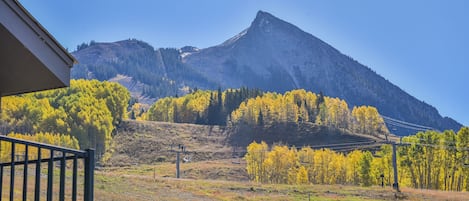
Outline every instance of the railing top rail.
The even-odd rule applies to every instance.
[[[84,156],[86,155],[86,151],[79,150],[68,148],[51,145],[42,143],[25,140],[14,138],[6,136],[0,135],[0,141],[5,141],[32,146],[49,149],[56,151],[65,152],[71,154],[75,154],[79,156]]]

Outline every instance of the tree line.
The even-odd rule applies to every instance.
[[[71,86],[67,88],[44,91],[17,96],[3,97],[1,105],[2,111],[1,115],[0,126],[2,133],[18,133],[34,135],[42,132],[46,133],[63,134],[70,135],[78,140],[80,148],[96,148],[97,154],[102,154],[109,144],[113,130],[126,116],[130,94],[124,87],[117,83],[107,82],[100,82],[96,80],[71,80]]]
[[[190,123],[210,125],[226,125],[228,116],[238,107],[240,103],[250,98],[262,95],[262,91],[255,89],[243,88],[237,89],[229,89],[222,92],[220,88],[216,91],[202,90],[195,89],[193,92],[181,97],[168,97],[160,99],[151,106],[146,115],[146,120],[171,122],[178,123]]]
[[[290,147],[283,145],[274,145],[270,150],[268,145],[264,142],[259,143],[253,142],[247,148],[247,153],[245,157],[247,164],[246,166],[248,174],[253,181],[264,183],[303,184],[348,184],[369,186],[378,182],[379,176],[376,178],[376,168],[388,168],[379,160],[375,160],[370,151],[354,151],[348,154],[339,153],[328,149],[313,150],[309,147],[304,147],[298,150],[296,147]]]
[[[313,150],[309,147],[298,148],[276,145],[270,147],[264,142],[259,143],[253,142],[247,148],[247,154],[245,155],[247,172],[253,181],[264,183],[309,184],[346,184],[367,186],[378,185],[382,182],[387,186],[393,185],[392,149],[390,145],[382,145],[380,150],[374,153],[367,151],[356,150],[349,153],[341,153],[326,149]],[[433,131],[420,132],[415,135],[402,138],[402,144],[398,144],[397,158],[399,185],[416,188],[433,189],[452,191],[469,191],[469,128],[463,127],[456,133],[452,131],[439,132]]]
[[[415,135],[402,138],[403,143],[407,144],[404,146],[400,146],[398,150],[399,160],[398,162],[401,168],[400,177],[405,178],[401,181],[407,186],[410,186],[415,188],[436,189],[454,191],[469,191],[469,127],[463,127],[456,134],[453,130],[448,130],[441,133],[434,131],[420,132]]]
[[[149,110],[147,120],[163,121],[181,123],[192,123],[214,125],[236,125],[241,124],[255,126],[261,126],[279,123],[292,122],[298,123],[305,122],[310,122],[331,127],[350,130],[354,132],[373,135],[384,134],[389,132],[383,120],[375,107],[369,106],[364,106],[354,107],[350,110],[348,104],[343,100],[309,92],[302,89],[289,91],[284,94],[280,94],[272,92],[264,93],[260,90],[254,89],[240,88],[242,89],[230,89],[223,92],[219,89],[218,91],[197,91],[182,97],[169,97],[158,100]]]

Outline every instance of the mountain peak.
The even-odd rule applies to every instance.
[[[281,22],[285,22],[280,19],[267,12],[259,10],[255,18],[251,25],[251,27],[264,27],[270,24]]]
[[[256,18],[255,19],[270,18],[275,18],[273,15],[267,12],[260,10],[257,12]]]
[[[289,37],[287,38],[295,37],[303,39],[313,36],[305,32],[296,26],[277,17],[267,12],[261,10],[257,13],[256,17],[249,28],[248,27],[248,32],[253,32],[255,36],[258,34],[262,37],[269,35],[279,37]]]

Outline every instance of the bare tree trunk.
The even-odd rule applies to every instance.
[[[469,190],[469,176],[466,174],[464,175],[465,179],[465,189],[467,193]]]
[[[454,190],[454,186],[455,174],[455,169],[453,166],[452,170],[451,181],[450,189],[451,191]]]
[[[418,169],[419,181],[419,188],[422,189],[423,189],[424,185],[424,175],[422,170],[421,169],[420,164],[417,169]]]
[[[411,179],[413,183],[413,187],[416,188],[418,188],[418,185],[416,176],[414,171],[415,171],[412,165],[410,166],[409,167],[411,175]]]
[[[447,171],[448,171],[445,165],[444,172],[444,190],[447,191],[448,190],[448,186],[447,181],[448,183],[447,179],[448,175]]]
[[[439,179],[440,171],[437,171],[436,175],[435,173],[435,179],[434,177],[435,184],[434,182],[433,188],[439,190]]]

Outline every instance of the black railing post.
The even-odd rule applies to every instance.
[[[28,169],[29,151],[29,147],[28,145],[24,145],[25,147],[24,162],[23,179],[23,195],[22,199],[25,200],[27,200],[27,185],[28,173]]]
[[[76,201],[77,199],[77,170],[78,162],[77,155],[74,155],[73,163],[73,167],[72,184],[72,201]]]
[[[0,166],[0,195],[3,195],[3,178],[4,166],[2,166],[4,165]],[[0,196],[0,201],[2,200],[2,196]]]
[[[14,179],[15,173],[15,143],[13,142],[11,142],[11,155],[10,178],[10,193],[9,197],[11,201],[14,200],[14,185],[15,177]]]
[[[3,190],[3,177],[4,167],[2,164],[0,167],[0,201],[2,200]],[[1,157],[2,143],[0,140],[0,161],[3,162]]]
[[[50,158],[48,162],[48,168],[47,185],[47,191],[46,200],[48,201],[52,201],[53,185],[53,173],[54,165],[53,167],[54,159],[54,150],[52,149],[50,149]]]
[[[93,201],[94,195],[94,178],[95,158],[95,150],[93,149],[88,149],[86,150],[85,163],[85,173],[84,177],[85,181],[84,188],[84,200],[87,201]]]
[[[59,196],[59,200],[65,200],[65,182],[66,160],[66,153],[64,152],[62,152],[62,157],[60,163],[60,183]]]
[[[40,147],[36,148],[38,149],[36,166],[35,181],[35,188],[34,199],[35,201],[39,201],[40,199],[40,188],[41,164],[41,160],[42,158],[41,153],[42,151]]]

